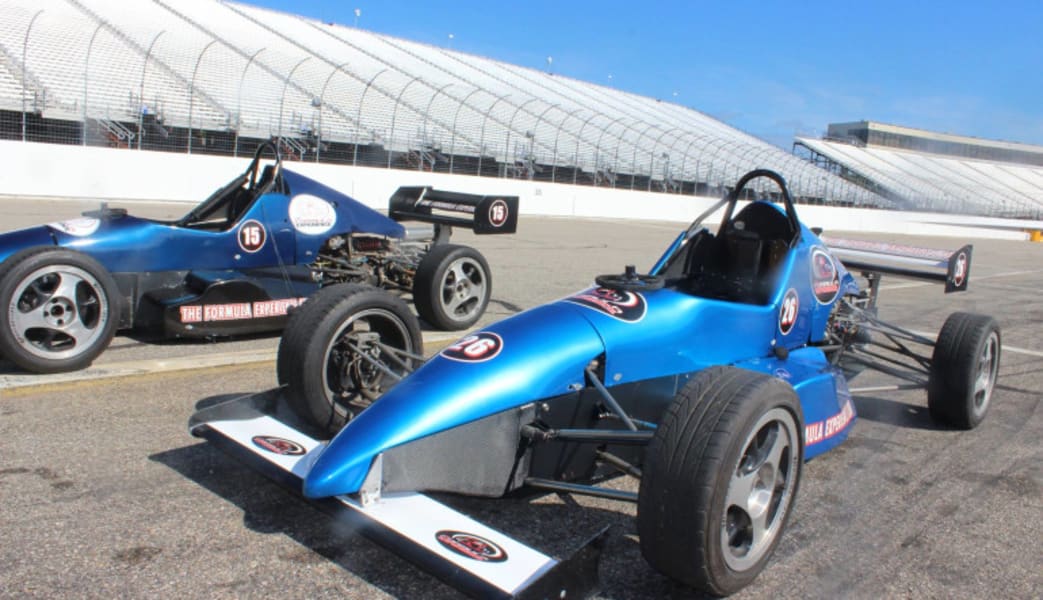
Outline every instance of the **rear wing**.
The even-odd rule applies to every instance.
[[[458,226],[470,228],[477,234],[516,233],[519,201],[518,196],[479,195],[437,190],[427,186],[421,187],[400,187],[389,200],[389,216],[396,221],[415,220],[439,225]]]
[[[945,293],[967,290],[973,245],[966,245],[954,251],[925,248],[890,243],[836,238],[822,235],[821,240],[847,269],[890,274],[945,283]]]

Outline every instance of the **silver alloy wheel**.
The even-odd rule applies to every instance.
[[[351,346],[357,347],[371,358],[382,363],[394,372],[403,375],[404,369],[382,358],[382,352],[377,343],[398,348],[411,354],[417,350],[412,347],[408,326],[398,317],[385,309],[371,308],[359,312],[343,323],[331,340],[325,351],[326,370],[323,382],[327,397],[336,412],[350,421],[348,404],[374,400],[384,391],[388,376],[370,362],[360,357]],[[366,406],[357,406],[360,410]]]
[[[486,296],[488,292],[488,282],[482,265],[472,258],[468,257],[461,257],[451,262],[447,268],[439,287],[440,291],[439,300],[444,313],[455,321],[465,321],[471,318],[484,307]]]
[[[737,463],[731,471],[721,522],[720,540],[724,559],[730,569],[741,572],[753,567],[764,555],[782,529],[794,492],[797,481],[800,439],[795,420],[790,412],[782,408],[774,408],[761,416],[742,446],[743,450]]]
[[[998,352],[999,342],[998,335],[994,330],[986,340],[978,364],[977,372],[973,387],[973,410],[976,415],[982,415],[987,409],[995,383],[998,366]]]
[[[49,360],[61,360],[80,355],[87,351],[104,335],[110,316],[110,305],[101,283],[92,275],[79,267],[58,264],[40,268],[27,275],[17,284],[9,308],[9,326],[18,344],[28,353]]]

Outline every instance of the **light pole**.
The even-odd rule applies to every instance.
[[[355,8],[354,11],[354,28],[358,28],[359,19],[361,15],[362,12],[360,8]]]
[[[453,33],[449,33],[448,36],[448,49],[452,49],[454,37],[455,37]]]

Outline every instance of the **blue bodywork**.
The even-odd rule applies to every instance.
[[[302,269],[316,258],[324,243],[333,236],[364,233],[401,239],[406,234],[402,225],[344,194],[300,174],[282,169],[276,186],[246,188],[245,177],[230,184],[178,221],[160,221],[135,217],[118,208],[87,212],[84,217],[0,234],[0,262],[25,249],[50,246],[73,249],[92,257],[112,275],[122,291],[122,327],[161,326],[168,335],[203,335],[259,331],[281,327],[287,306],[278,305],[280,314],[252,313],[246,319],[188,322],[177,312],[181,306],[202,307],[209,301],[220,307],[239,302],[298,302],[320,287]],[[299,265],[303,271],[297,278],[285,275]],[[318,212],[319,221],[307,221],[308,215]],[[298,210],[296,218],[291,207],[296,203]]]
[[[734,198],[716,239],[697,223],[674,242],[649,274],[665,276],[666,286],[648,291],[615,292],[596,287],[508,318],[467,337],[423,365],[346,425],[316,458],[304,479],[303,494],[316,498],[359,492],[375,458],[380,454],[530,403],[561,397],[586,386],[586,369],[594,360],[603,366],[603,382],[610,392],[647,382],[681,381],[712,365],[730,365],[766,374],[791,384],[802,404],[806,460],[839,445],[854,423],[854,411],[844,374],[829,362],[817,342],[824,341],[830,315],[840,298],[860,292],[854,277],[830,254],[816,234],[797,222],[787,197],[787,211],[767,202],[753,202],[731,220]],[[749,230],[753,221],[785,230],[787,218],[792,226],[768,245],[775,249],[770,268],[752,278],[764,291],[736,300],[691,285],[684,256],[699,243],[719,245],[725,230]],[[480,360],[461,360],[460,348],[473,347]]]
[[[16,252],[34,246],[58,246],[76,249],[95,258],[112,273],[151,271],[240,269],[308,262],[330,235],[363,232],[399,238],[405,234],[403,226],[346,195],[302,175],[283,169],[282,175],[287,190],[262,194],[235,221],[220,229],[205,229],[177,223],[145,219],[119,213],[87,217],[0,234],[0,263]],[[336,221],[329,232],[312,236],[293,227],[288,211],[291,198],[300,195],[314,196],[330,203],[336,213]],[[239,225],[251,220],[260,222],[269,236],[265,244],[256,252],[244,252],[237,241]],[[74,224],[88,234],[75,234]]]

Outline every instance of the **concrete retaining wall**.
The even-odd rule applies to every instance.
[[[151,201],[198,202],[247,167],[249,159],[88,147],[0,141],[0,164],[4,164],[0,201],[16,197],[72,197],[122,202]],[[401,185],[431,185],[437,188],[472,193],[516,195],[520,197],[522,214],[689,222],[717,199],[507,179],[309,163],[286,163],[287,167],[340,190],[375,208],[385,210],[388,197]],[[962,216],[798,205],[798,214],[807,225],[831,231],[868,232],[950,236],[969,238],[1027,239],[1026,230],[1043,230],[1043,223]]]

